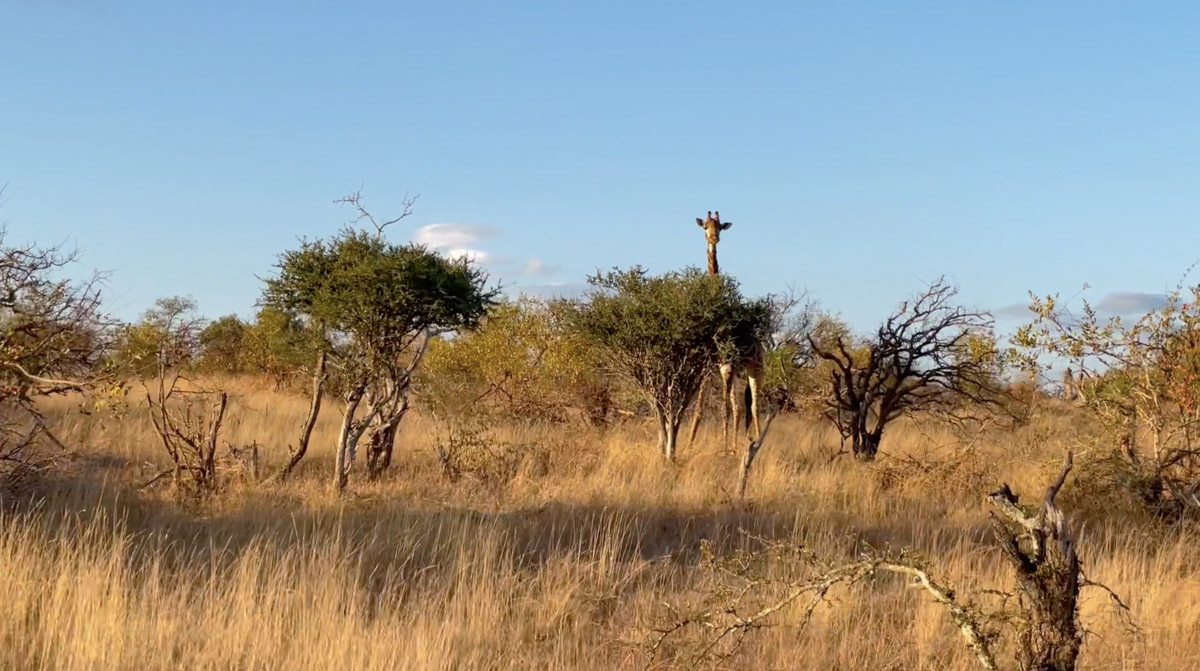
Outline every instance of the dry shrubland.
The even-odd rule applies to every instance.
[[[734,497],[737,463],[711,426],[670,465],[660,459],[651,423],[633,420],[604,427],[494,423],[449,434],[445,424],[417,415],[402,423],[393,467],[381,479],[360,482],[340,497],[328,487],[339,427],[335,411],[320,417],[308,455],[293,477],[282,483],[253,478],[234,459],[221,460],[222,494],[206,500],[176,497],[168,479],[141,486],[168,465],[143,407],[117,417],[66,397],[43,402],[43,413],[70,450],[39,484],[6,504],[0,523],[0,601],[0,667],[19,669],[565,668],[574,669],[688,668],[706,641],[705,632],[683,632],[651,657],[648,646],[677,615],[711,598],[721,578],[705,555],[731,559],[766,542],[794,544],[830,562],[857,560],[865,547],[917,553],[938,577],[981,606],[996,606],[1013,578],[988,530],[985,497],[1001,480],[1035,500],[1057,471],[1064,447],[1078,445],[1090,428],[1075,411],[1048,399],[1024,426],[958,434],[939,424],[905,420],[885,435],[879,462],[864,464],[830,457],[839,435],[825,424],[793,414],[777,418],[745,504]],[[1200,531],[1185,519],[1168,520],[1089,492],[1082,469],[1059,498],[1081,536],[1079,550],[1087,577],[1112,587],[1131,608],[1126,618],[1102,588],[1083,590],[1080,619],[1086,630],[1080,669],[1192,669],[1200,667]],[[923,592],[903,589],[904,580],[882,575],[853,584],[816,608],[803,628],[803,603],[785,609],[715,668],[862,669],[978,669],[947,614]],[[232,444],[258,443],[266,473],[286,461],[289,441],[308,413],[308,398],[224,380],[231,394],[225,437]],[[464,455],[453,478],[438,455],[452,440]],[[1001,639],[997,654],[1012,659],[1012,639]]]
[[[0,246],[0,595],[0,669],[560,668],[573,669],[971,669],[1200,669],[1200,448],[1200,290],[1174,292],[1166,306],[1131,324],[1064,312],[1053,297],[1032,300],[1035,318],[1003,348],[988,314],[956,304],[956,289],[939,280],[900,305],[874,333],[858,334],[802,296],[745,297],[735,278],[692,268],[653,277],[641,267],[597,275],[583,300],[504,303],[482,269],[414,245],[387,242],[384,221],[371,217],[356,194],[344,199],[375,232],[353,228],[280,255],[255,322],[201,320],[189,298],[163,298],[134,325],[112,321],[100,309],[98,278],[80,284],[57,277],[75,258],[54,248]],[[1054,398],[1034,380],[1062,360],[1077,361],[1082,374]],[[680,436],[686,415],[706,407],[710,421]],[[719,399],[702,400],[720,363]]]

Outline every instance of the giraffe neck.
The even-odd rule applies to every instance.
[[[716,245],[712,243],[709,243],[707,249],[708,273],[714,276],[719,275],[719,269]]]

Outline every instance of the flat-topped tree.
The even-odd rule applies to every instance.
[[[331,239],[302,243],[301,248],[281,254],[278,277],[268,280],[263,302],[272,307],[297,314],[324,330],[330,354],[343,380],[344,396],[343,418],[337,444],[335,483],[339,490],[345,487],[361,438],[368,437],[368,472],[374,477],[389,466],[397,428],[407,411],[413,378],[434,334],[475,326],[494,302],[499,290],[487,287],[487,274],[465,259],[451,260],[416,244],[397,245],[384,239],[381,225],[373,233],[347,228]],[[356,199],[347,201],[362,210]]]
[[[581,302],[566,303],[568,324],[597,344],[609,369],[629,382],[642,393],[654,413],[658,427],[659,447],[666,461],[674,461],[677,451],[677,437],[684,413],[695,400],[702,380],[723,351],[734,346],[734,336],[766,311],[759,302],[744,300],[734,279],[708,275],[696,268],[651,277],[643,268],[636,267],[626,271],[618,270],[588,278],[594,290]]]

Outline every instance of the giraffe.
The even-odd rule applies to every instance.
[[[746,422],[748,429],[752,423],[755,437],[760,435],[758,404],[758,391],[763,369],[762,348],[756,343],[748,343],[739,348],[729,359],[719,362],[718,367],[722,382],[722,397],[724,401],[723,424],[723,434],[728,442],[731,415],[735,433],[740,422],[744,394],[740,393],[737,384],[739,375],[746,377],[749,399]],[[721,232],[728,230],[733,222],[721,222],[719,212],[709,211],[705,220],[696,218],[697,225],[704,230],[707,243],[707,266],[710,277],[720,275],[717,251]],[[690,433],[690,440],[694,441],[702,415],[704,383],[702,384]]]

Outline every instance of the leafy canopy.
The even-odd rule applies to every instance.
[[[401,351],[424,329],[449,330],[474,327],[493,304],[497,291],[486,288],[487,275],[464,260],[449,260],[416,244],[397,245],[373,234],[347,229],[331,240],[303,241],[300,248],[283,253],[277,262],[278,276],[267,280],[262,303],[281,312],[300,315],[318,328],[352,340],[357,351],[369,357],[392,358]]]
[[[634,383],[661,410],[680,413],[697,391],[702,377],[720,356],[737,349],[753,346],[770,326],[770,307],[765,300],[746,301],[742,296],[735,280],[727,276],[711,276],[695,267],[652,277],[640,266],[625,271],[615,270],[588,278],[594,289],[585,302],[575,305],[570,317],[571,325],[601,347],[612,370]]]

